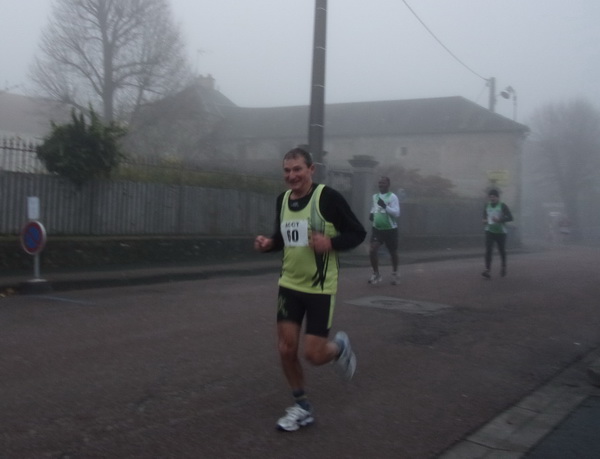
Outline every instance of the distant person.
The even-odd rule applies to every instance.
[[[505,245],[506,245],[507,231],[505,223],[513,221],[513,217],[510,210],[507,205],[499,200],[499,192],[493,189],[488,192],[488,202],[483,211],[483,222],[485,226],[485,269],[482,273],[482,276],[487,279],[491,278],[490,272],[492,261],[492,256],[494,243],[497,245],[501,260],[501,265],[500,274],[503,278],[507,273],[507,259]]]
[[[278,429],[285,431],[295,431],[314,422],[314,414],[306,394],[302,365],[298,355],[302,325],[305,317],[304,356],[312,365],[321,365],[334,361],[341,376],[348,381],[352,378],[356,367],[356,358],[346,333],[339,331],[331,342],[328,338],[335,306],[339,268],[337,252],[354,248],[364,241],[367,233],[341,194],[328,186],[313,183],[315,168],[310,154],[298,147],[285,154],[283,161],[284,180],[290,189],[277,197],[275,229],[271,237],[257,236],[254,243],[255,249],[261,252],[283,251],[283,260],[279,283],[277,310],[278,349],[284,374],[291,389],[294,403],[277,422]]]
[[[560,242],[564,244],[564,243],[568,242],[571,232],[571,226],[570,221],[566,215],[562,215],[558,223],[558,231],[560,235]]]
[[[385,245],[390,255],[392,264],[392,284],[396,285],[398,281],[398,256],[397,252],[398,246],[398,230],[397,219],[400,215],[400,207],[397,195],[389,191],[391,183],[389,177],[380,177],[378,182],[379,192],[373,195],[371,208],[369,218],[372,223],[372,229],[369,252],[370,261],[372,269],[372,274],[368,281],[369,284],[377,284],[383,281],[379,269],[378,252],[381,246]]]

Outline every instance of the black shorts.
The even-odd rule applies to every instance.
[[[332,324],[333,315],[335,304],[335,295],[305,293],[283,287],[279,287],[277,317],[277,321],[289,321],[297,323],[300,327],[306,314],[306,334],[327,337]]]
[[[391,251],[396,251],[398,247],[398,228],[383,230],[377,229],[373,227],[372,229],[371,242],[376,242],[385,245]]]

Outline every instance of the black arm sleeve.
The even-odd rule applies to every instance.
[[[513,216],[508,206],[504,203],[502,203],[502,209],[503,219],[503,223],[509,222],[513,221]]]
[[[331,239],[333,249],[339,251],[348,250],[356,247],[363,242],[367,234],[364,228],[351,209],[344,197],[337,191],[332,188],[326,186],[323,190],[320,201],[320,208],[324,218],[332,223],[335,227],[339,234],[335,237]]]

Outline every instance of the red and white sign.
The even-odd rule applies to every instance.
[[[46,232],[44,227],[39,221],[29,221],[23,228],[21,232],[21,245],[27,254],[34,255],[42,251],[46,242]]]

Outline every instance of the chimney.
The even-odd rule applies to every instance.
[[[215,90],[215,80],[212,76],[212,75],[208,74],[207,76],[199,75],[198,77],[198,81],[201,86],[206,89],[213,90]]]

